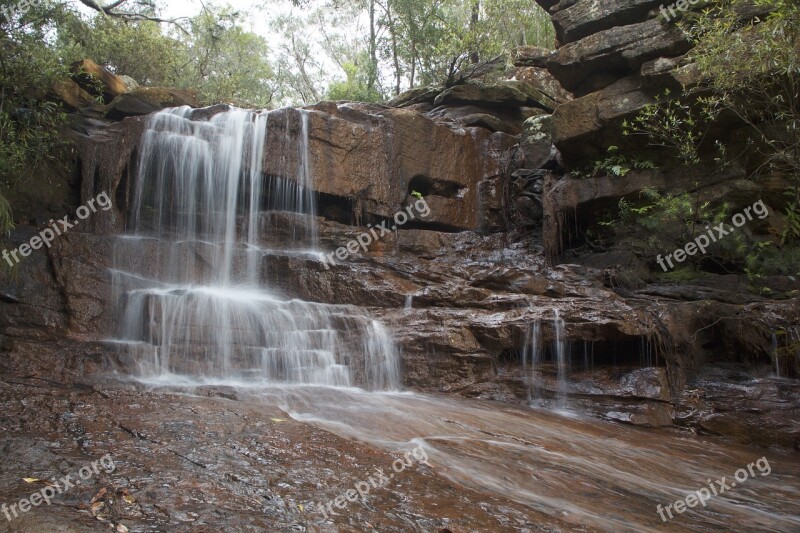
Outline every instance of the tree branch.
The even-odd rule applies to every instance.
[[[147,21],[170,24],[175,26],[188,36],[192,35],[178,23],[182,20],[188,20],[188,17],[182,17],[174,19],[165,19],[158,17],[149,16],[141,13],[132,13],[115,11],[115,9],[125,4],[128,0],[118,0],[107,6],[103,6],[92,0],[77,0],[82,4],[106,16],[133,21]]]

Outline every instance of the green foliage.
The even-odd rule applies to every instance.
[[[173,28],[168,32],[155,22],[144,20],[128,20],[97,15],[87,22],[76,15],[69,16],[58,35],[62,53],[70,60],[90,58],[117,74],[130,76],[142,85],[180,88],[197,90],[201,101],[206,104],[228,102],[247,107],[266,107],[271,103],[274,91],[274,73],[270,62],[268,46],[263,38],[243,28],[244,20],[242,14],[228,7],[220,8],[207,7],[201,14],[191,19],[183,31]]]
[[[65,76],[66,71],[57,52],[47,44],[47,39],[55,24],[64,20],[66,11],[57,4],[43,3],[18,14],[10,20],[0,16],[0,179],[7,187],[18,182],[25,172],[32,172],[43,161],[53,157],[56,148],[60,145],[59,130],[65,116],[62,110],[54,104],[43,100],[54,81]],[[10,204],[0,194],[0,234],[14,227]],[[15,6],[16,2],[1,1],[0,6]]]
[[[423,194],[415,190],[411,192],[411,196],[412,196],[418,199],[423,199]]]
[[[646,188],[641,191],[639,203],[621,198],[618,208],[619,218],[600,224],[617,229],[630,249],[643,256],[653,258],[659,254],[664,254],[683,247],[702,233],[707,232],[706,228],[728,221],[731,213],[730,206],[724,203],[714,208],[709,201],[702,201],[697,193],[665,194],[651,188]],[[711,245],[708,254],[694,256],[689,259],[693,268],[705,261],[713,261],[720,265],[729,265],[744,264],[747,253],[752,243],[743,232],[731,234]]]
[[[367,78],[368,74],[364,70],[360,70],[358,64],[346,63],[343,68],[347,76],[346,81],[335,81],[329,86],[326,99],[334,101],[344,100],[349,101],[374,103],[381,102],[386,98],[375,88],[370,89]]]
[[[13,229],[14,225],[11,206],[5,198],[0,194],[0,234],[4,234],[10,230]]]
[[[753,0],[722,0],[711,5],[681,25],[694,41],[695,47],[689,55],[705,81],[698,89],[711,93],[707,101],[735,116],[750,127],[753,148],[765,162],[758,171],[785,174],[794,178],[795,200],[800,200],[800,105],[800,4],[792,0],[754,0],[757,5],[770,7],[770,13],[765,17],[743,20],[741,14],[752,8]]]
[[[578,178],[585,179],[603,176],[610,176],[623,177],[628,174],[631,170],[639,170],[655,168],[655,164],[651,161],[642,158],[638,156],[629,157],[619,153],[619,148],[615,146],[610,146],[607,151],[609,154],[606,158],[600,159],[585,167],[572,171],[572,175]]]
[[[784,244],[796,241],[800,241],[800,202],[796,201],[792,201],[785,209],[785,222],[786,226],[781,235],[781,242]]]
[[[185,82],[183,68],[189,61],[185,44],[179,40],[165,35],[160,25],[151,21],[129,21],[113,17],[95,16],[87,22],[74,14],[67,21],[59,36],[60,44],[68,60],[78,60],[89,58],[117,74],[129,76],[142,85],[160,87],[179,87]]]
[[[723,112],[736,117],[749,128],[750,134],[745,147],[749,158],[760,162],[753,178],[765,172],[792,178],[794,183],[787,193],[790,199],[785,209],[785,226],[779,243],[753,241],[745,232],[737,232],[715,244],[711,256],[714,261],[745,270],[754,281],[771,274],[797,274],[798,255],[797,242],[800,237],[800,100],[800,5],[794,0],[754,0],[757,5],[770,7],[769,15],[749,20],[741,15],[752,11],[752,0],[720,0],[707,4],[702,10],[689,13],[678,23],[695,44],[688,58],[699,73],[703,83],[676,96],[666,93],[634,119],[624,123],[623,132],[627,135],[645,135],[652,146],[667,149],[683,164],[691,168],[701,162],[701,151],[706,144],[710,128]],[[643,208],[620,204],[620,218],[636,219],[636,223],[653,232],[665,233],[683,227],[678,244],[687,240],[704,221],[727,219],[725,206],[718,212],[708,212],[687,194],[665,195]],[[727,164],[729,148],[716,140],[718,166]],[[665,245],[660,251],[672,249]]]
[[[679,99],[673,99],[670,90],[665,90],[656,103],[648,105],[632,120],[623,122],[623,135],[642,135],[647,136],[651,146],[660,147],[674,151],[676,157],[685,165],[696,164],[700,162],[699,150],[711,126],[718,116],[722,108],[718,100],[714,98],[704,97],[698,99],[694,106]]]

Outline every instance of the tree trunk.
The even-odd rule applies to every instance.
[[[377,38],[375,20],[375,0],[369,0],[370,33],[370,40],[369,47],[370,61],[368,77],[368,92],[371,92],[375,89],[378,69],[377,52]]]
[[[470,32],[473,36],[476,35],[480,14],[480,0],[476,0],[475,4],[473,6],[472,10],[472,14],[470,24]],[[476,47],[470,55],[470,60],[472,64],[478,64],[480,61],[480,54]],[[477,43],[475,45],[477,48]]]

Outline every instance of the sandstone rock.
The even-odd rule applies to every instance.
[[[547,68],[559,81],[564,88],[570,91],[576,91],[584,81],[594,74],[612,71],[619,77],[638,72],[644,62],[660,57],[680,56],[690,49],[691,45],[681,30],[673,26],[665,26],[657,18],[640,23],[609,28],[559,48],[555,54],[548,59]]]
[[[513,55],[513,59],[515,67],[528,67],[545,68],[549,57],[555,53],[554,51],[546,48],[530,46],[523,46],[514,50]]]
[[[490,107],[512,107],[533,106],[552,111],[557,103],[550,97],[526,83],[517,81],[510,82],[504,82],[494,85],[486,85],[475,83],[469,83],[455,86],[442,92],[435,100],[435,105],[453,104],[480,105]]]
[[[199,107],[197,96],[193,91],[163,88],[141,87],[116,97],[111,103],[107,113],[108,117],[117,120],[131,116],[146,115],[168,107],[178,107],[186,105],[193,107]]]
[[[65,79],[54,82],[51,90],[54,96],[59,100],[64,103],[66,108],[71,111],[75,111],[93,104],[94,100],[92,96],[74,81],[70,79]]]
[[[400,94],[391,99],[387,104],[389,107],[407,107],[411,105],[426,103],[433,104],[437,96],[442,92],[441,89],[426,87],[411,89]]]
[[[124,82],[128,92],[129,92],[140,87],[139,83],[131,77],[126,75],[122,75],[118,77]]]
[[[563,104],[555,112],[552,119],[553,141],[565,157],[575,160],[580,160],[592,155],[600,156],[612,143],[618,145],[626,139],[620,139],[620,128],[624,119],[633,117],[646,106],[655,102],[656,90],[649,87],[640,76],[630,76],[619,81],[605,89]]]
[[[551,9],[552,19],[559,42],[565,44],[573,42],[595,33],[618,26],[622,26],[642,22],[647,19],[651,9],[663,3],[662,0],[582,0],[569,5],[565,1],[558,4]]]
[[[561,166],[561,158],[558,150],[553,143],[553,124],[552,115],[544,115],[530,119],[525,122],[520,145],[524,155],[524,164],[525,168],[534,170]]]
[[[130,91],[128,84],[122,79],[105,68],[99,65],[90,59],[86,59],[73,63],[71,67],[73,74],[73,79],[85,90],[90,93],[98,96],[102,95],[104,102],[109,103],[115,98]],[[101,93],[98,93],[98,89],[97,82],[102,86]]]
[[[506,123],[492,115],[486,114],[471,114],[460,119],[456,122],[465,127],[481,127],[493,132],[502,132],[512,135],[516,135],[521,132],[520,128]]]
[[[522,123],[533,113],[545,113],[540,108],[496,108],[474,105],[442,105],[431,110],[425,114],[439,123],[453,123],[466,127],[483,127],[492,131],[500,131],[512,135],[518,135],[522,130]]]
[[[514,79],[524,82],[546,94],[556,103],[560,104],[574,99],[574,95],[564,89],[551,73],[544,68],[532,67],[520,67],[515,71]]]

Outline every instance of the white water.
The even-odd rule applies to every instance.
[[[530,325],[523,348],[521,357],[524,377],[528,394],[528,403],[544,404],[546,387],[544,375],[542,369],[544,361],[544,349],[542,339],[541,321],[537,319]],[[552,324],[554,337],[552,345],[552,355],[556,368],[556,405],[561,408],[566,407],[568,391],[568,362],[567,345],[564,320],[560,318],[559,311],[555,309]]]
[[[315,303],[292,299],[259,282],[264,263],[272,252],[261,246],[266,234],[285,229],[271,226],[265,211],[295,212],[292,241],[308,248],[304,253],[317,254],[318,236],[308,147],[309,115],[296,109],[299,135],[292,139],[287,128],[270,128],[270,114],[233,109],[206,120],[195,120],[191,108],[179,108],[158,113],[151,118],[141,144],[138,172],[133,178],[128,237],[119,240],[112,272],[119,310],[119,337],[114,341],[135,361],[142,379],[180,378],[351,386],[357,384],[371,389],[395,390],[400,387],[399,356],[386,329],[356,307]],[[267,157],[277,159],[287,171],[284,175],[265,177],[263,169]],[[281,147],[279,154],[265,154],[269,134],[280,136],[270,144]]]

